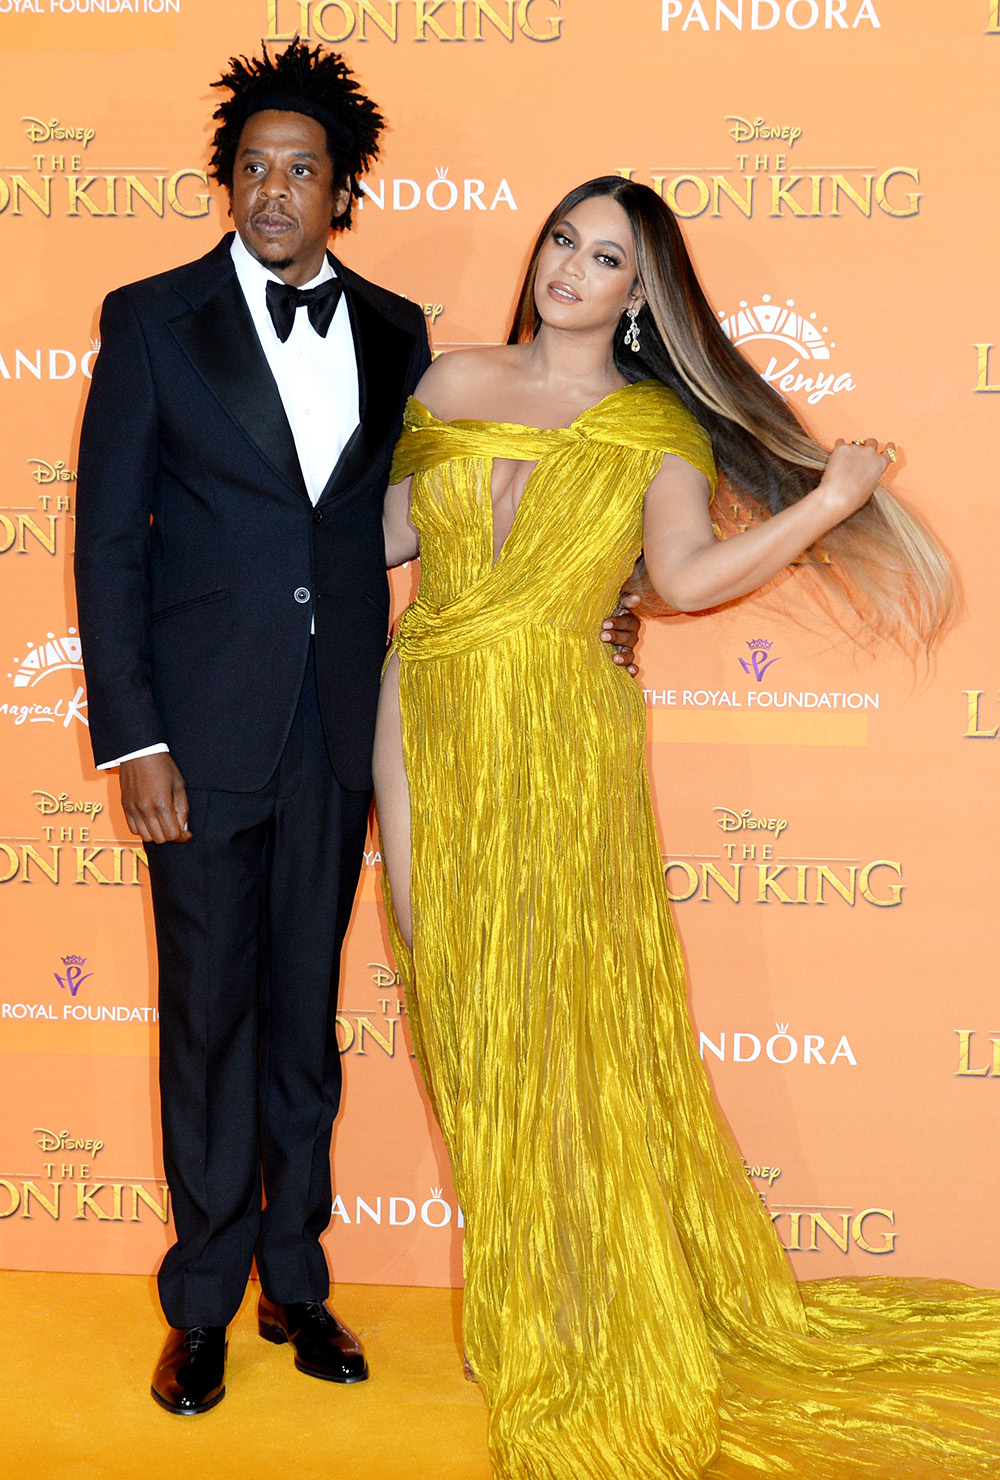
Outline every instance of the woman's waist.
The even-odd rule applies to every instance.
[[[485,630],[462,624],[429,628],[402,621],[390,649],[397,653],[401,662],[453,661],[489,650],[508,650],[513,654],[535,647],[603,653],[607,646],[600,641],[602,617],[583,623],[539,618],[528,621],[523,620]]]

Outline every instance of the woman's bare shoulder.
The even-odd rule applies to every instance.
[[[440,354],[424,374],[413,394],[440,420],[475,419],[482,415],[482,407],[494,401],[493,388],[507,380],[520,361],[523,352],[521,346],[497,345],[458,350]]]

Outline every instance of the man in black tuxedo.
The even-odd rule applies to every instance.
[[[342,1082],[335,1026],[340,951],[360,871],[370,802],[372,737],[389,608],[380,512],[404,404],[431,358],[419,309],[361,278],[327,252],[329,230],[348,227],[359,178],[376,154],[383,121],[338,56],[294,42],[278,58],[233,59],[214,141],[213,172],[228,192],[236,230],[201,260],[111,293],[102,308],[101,345],[83,425],[78,476],[76,577],[95,762],[119,768],[125,817],[147,844],[159,959],[163,1146],[177,1238],[159,1272],[160,1301],[171,1328],[153,1379],[153,1397],[173,1413],[203,1413],[224,1396],[226,1329],[241,1303],[255,1255],[261,1281],[260,1334],[293,1345],[300,1371],[347,1384],[368,1376],[361,1344],[326,1306],[330,1279],[319,1239],[331,1216],[330,1139]]]

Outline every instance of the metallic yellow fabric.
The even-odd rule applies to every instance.
[[[643,493],[666,451],[714,476],[709,439],[674,395],[652,381],[618,391],[559,432],[470,421],[443,423],[411,401],[393,478],[413,474],[413,519],[421,534],[421,586],[397,636],[404,753],[412,800],[414,947],[412,960],[391,921],[419,1058],[435,1102],[466,1219],[465,1346],[491,1409],[491,1454],[502,1480],[747,1480],[791,1475],[817,1480],[956,1480],[1000,1471],[1000,1295],[889,1279],[821,1282],[799,1289],[712,1098],[687,1019],[683,967],[669,913],[644,764],[645,710],[639,687],[611,661],[597,634],[640,547]],[[538,461],[494,567],[490,477],[493,456]]]

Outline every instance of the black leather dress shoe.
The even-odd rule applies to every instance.
[[[291,1343],[294,1347],[296,1368],[306,1374],[326,1380],[348,1384],[363,1381],[368,1377],[368,1368],[360,1340],[320,1301],[278,1305],[261,1295],[258,1308],[259,1333],[263,1338],[276,1344]]]
[[[197,1326],[185,1329],[171,1328],[157,1364],[151,1387],[152,1396],[164,1408],[173,1413],[193,1415],[203,1413],[215,1406],[225,1396],[225,1367],[227,1348],[226,1327]]]

